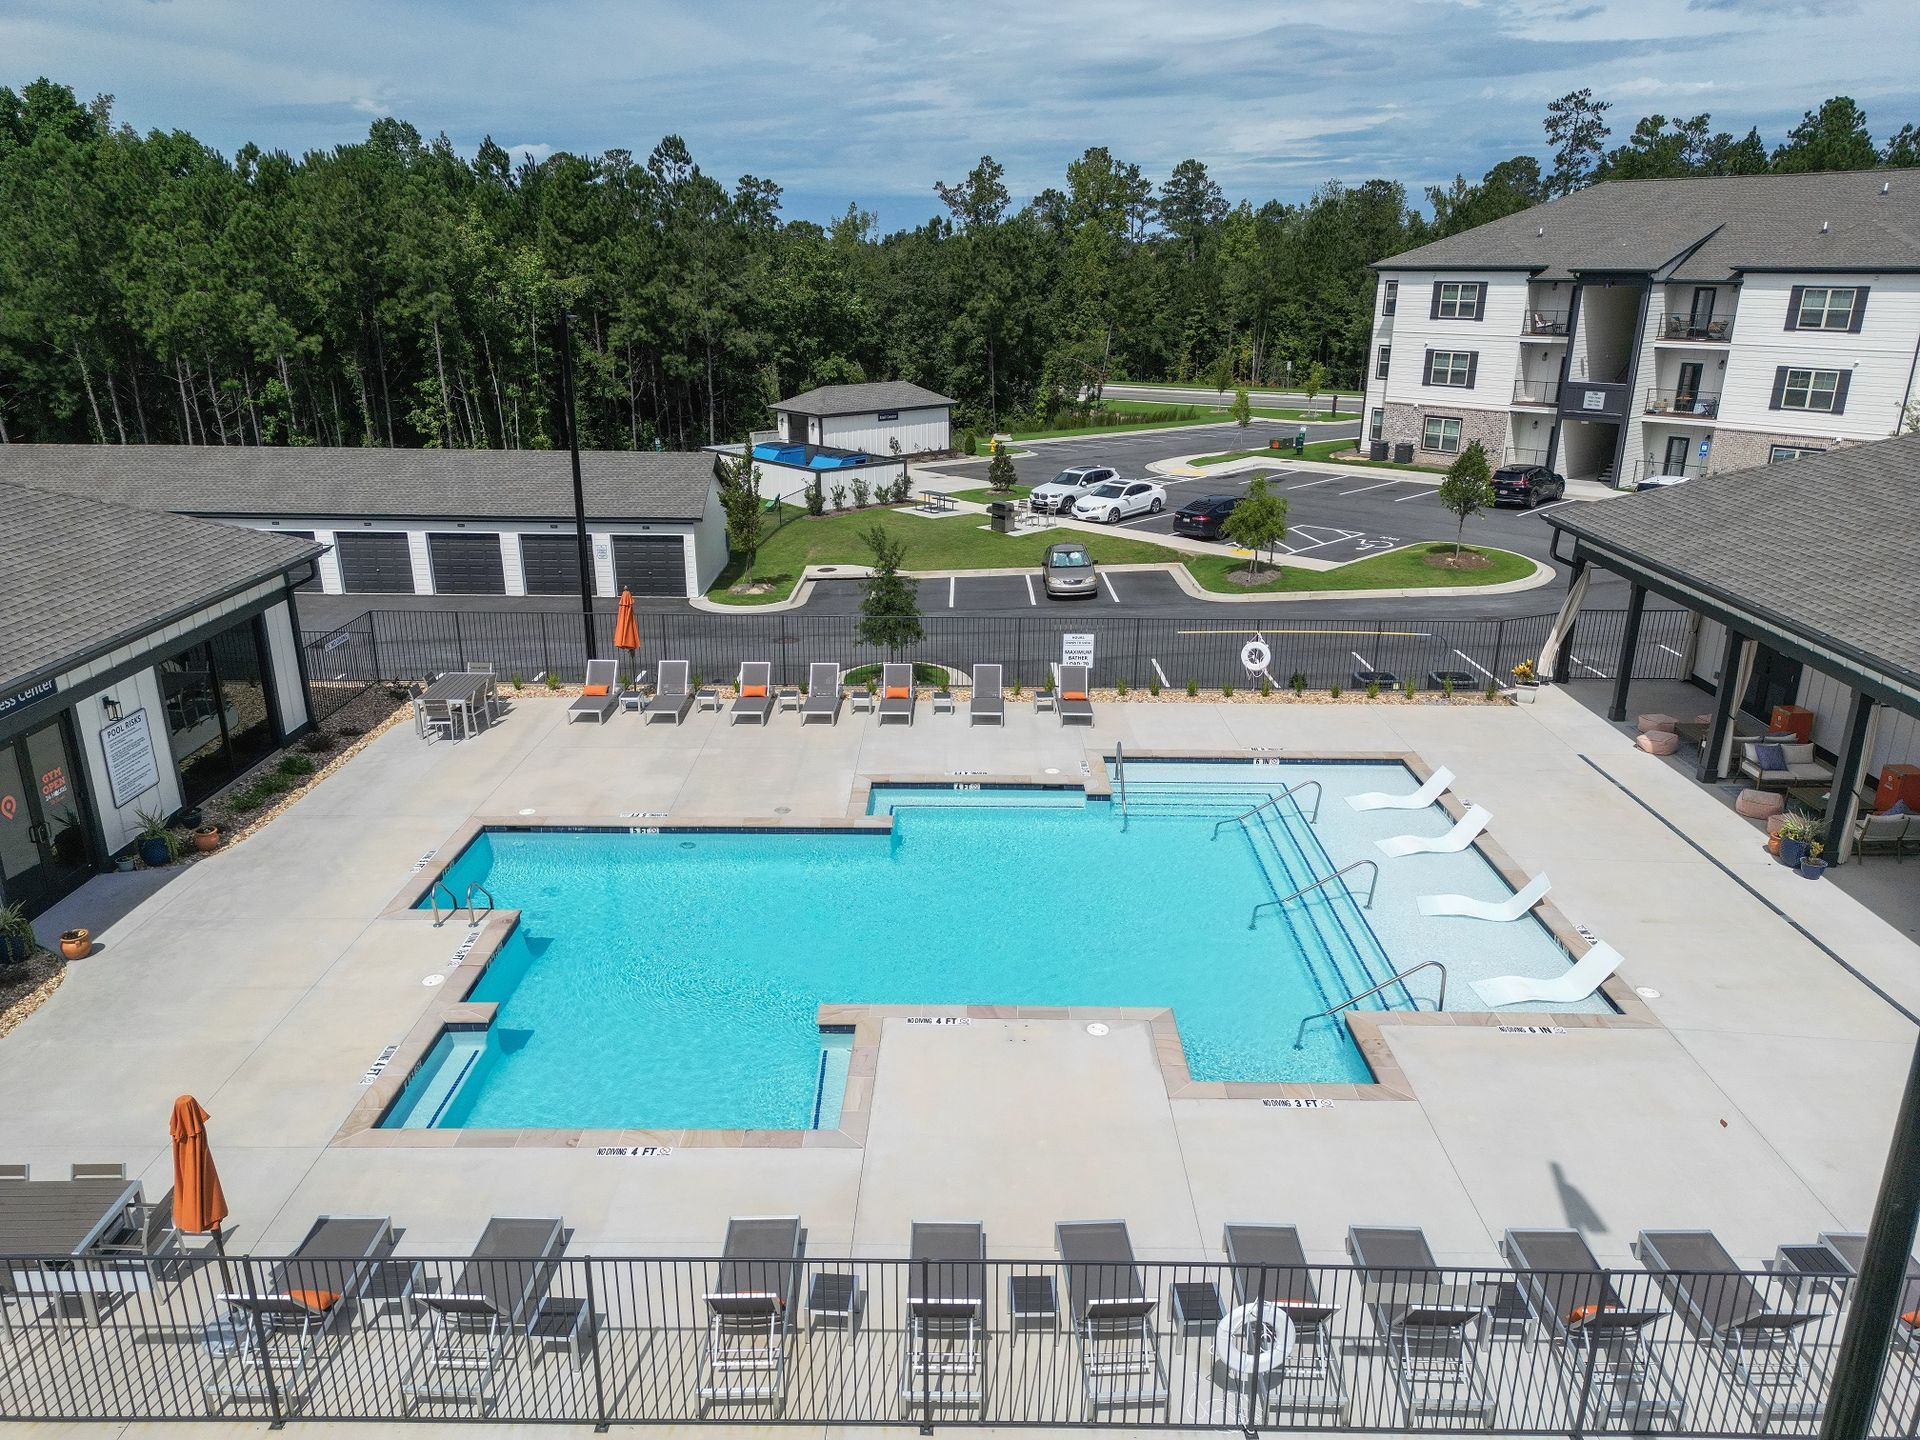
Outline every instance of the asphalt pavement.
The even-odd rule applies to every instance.
[[[1170,387],[1110,383],[1101,390],[1104,398],[1132,401],[1157,401],[1170,404],[1228,405],[1233,400],[1234,390],[1218,391],[1205,384]],[[1257,407],[1284,408],[1304,408],[1308,400],[1303,391],[1286,389],[1254,389],[1249,391],[1250,402]],[[1323,391],[1314,398],[1314,408],[1324,409],[1333,403],[1333,397]],[[1346,405],[1355,406],[1360,403],[1358,397],[1345,397]]]

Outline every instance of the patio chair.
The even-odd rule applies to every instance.
[[[898,1391],[904,1415],[929,1415],[934,1407],[984,1409],[986,1393],[986,1275],[984,1227],[977,1222],[915,1222],[911,1228],[907,1283],[905,1357]]]
[[[1802,1331],[1828,1312],[1786,1308],[1773,1303],[1737,1264],[1713,1232],[1701,1230],[1641,1231],[1631,1248],[1644,1267],[1652,1273],[1688,1331],[1718,1351],[1759,1423],[1818,1420],[1823,1410],[1822,1383],[1807,1354]]]
[[[1124,1221],[1060,1222],[1056,1227],[1056,1243],[1065,1267],[1069,1303],[1088,1410],[1096,1417],[1101,1408],[1157,1408],[1165,1406],[1170,1392],[1153,1322],[1157,1301],[1147,1294]]]
[[[1899,859],[1907,853],[1920,853],[1920,830],[1912,825],[1915,817],[1904,813],[1876,813],[1869,811],[1860,814],[1855,822],[1854,853],[1863,856],[1870,854],[1893,854]]]
[[[1897,1308],[1893,1341],[1909,1354],[1920,1354],[1920,1263],[1909,1256],[1906,1279]],[[1840,1273],[1849,1288],[1863,1266],[1867,1237],[1863,1232],[1822,1232],[1817,1238],[1817,1245],[1831,1256],[1832,1267]],[[1789,1247],[1782,1247],[1782,1255],[1786,1254]]]
[[[0,1182],[9,1181],[28,1181],[31,1176],[30,1164],[25,1162],[5,1162],[0,1164]]]
[[[74,1162],[70,1167],[70,1180],[115,1180],[124,1181],[126,1177],[126,1168],[124,1162]]]
[[[730,710],[729,723],[736,723],[744,718],[758,724],[764,725],[773,708],[774,702],[770,663],[763,661],[745,661],[740,668],[738,686],[739,693]]]
[[[622,687],[618,681],[618,661],[593,659],[587,662],[582,693],[570,706],[566,716],[568,724],[577,718],[591,718],[597,723],[603,723],[607,717],[618,709]]]
[[[1686,1411],[1660,1361],[1658,1346],[1644,1337],[1648,1327],[1669,1312],[1664,1307],[1627,1304],[1579,1232],[1569,1229],[1507,1230],[1500,1248],[1515,1272],[1518,1289],[1540,1336],[1553,1348],[1572,1393],[1576,1429],[1585,1430],[1588,1421],[1599,1419],[1605,1427],[1638,1431],[1681,1426]]]
[[[904,719],[911,726],[914,715],[917,693],[911,664],[886,663],[883,667],[881,696],[878,712],[879,723],[884,724],[891,719]]]
[[[684,660],[662,660],[658,667],[655,693],[648,714],[649,724],[664,717],[676,725],[682,721],[694,702],[694,693],[690,685],[690,663]]]
[[[145,1258],[155,1258],[179,1248],[179,1239],[173,1219],[173,1191],[171,1187],[158,1201],[136,1199],[126,1206],[120,1227],[95,1244],[90,1253]]]
[[[494,1218],[490,1219],[473,1251],[446,1293],[410,1293],[419,1344],[401,1389],[403,1413],[410,1416],[422,1402],[471,1403],[482,1414],[489,1412],[496,1395],[499,1370],[506,1351],[551,1284],[565,1241],[559,1218]]]
[[[1470,807],[1448,832],[1438,837],[1406,835],[1377,840],[1376,847],[1384,854],[1391,857],[1428,853],[1453,853],[1467,849],[1485,828],[1492,818],[1490,810],[1476,804]]]
[[[1295,1226],[1230,1222],[1224,1227],[1223,1246],[1231,1268],[1235,1307],[1260,1301],[1283,1310],[1293,1326],[1293,1345],[1278,1368],[1270,1374],[1261,1398],[1269,1408],[1295,1411],[1312,1409],[1345,1419],[1347,1395],[1337,1344],[1328,1323],[1339,1308],[1322,1300]]]
[[[773,1402],[777,1409],[783,1404],[787,1357],[787,1338],[798,1298],[803,1234],[799,1216],[737,1217],[730,1219],[713,1289],[704,1296],[708,1322],[701,1353],[700,1409],[714,1403]]]
[[[283,1405],[296,1407],[310,1389],[320,1352],[349,1328],[378,1262],[393,1252],[395,1239],[390,1218],[321,1215],[288,1259],[275,1266],[258,1292],[218,1296],[228,1313],[238,1318],[237,1342],[202,1388],[209,1414],[218,1414],[229,1402],[269,1403],[268,1376]]]
[[[1061,724],[1094,724],[1094,712],[1089,698],[1090,680],[1087,665],[1061,665],[1059,672],[1059,699],[1057,707]]]
[[[973,688],[969,706],[969,726],[984,720],[1004,726],[1005,706],[1002,684],[1002,666],[998,664],[980,664],[973,669]]]
[[[1490,1009],[1524,1003],[1576,1003],[1586,1000],[1614,974],[1624,958],[1612,946],[1602,942],[1593,942],[1576,963],[1560,975],[1551,977],[1501,976],[1472,982],[1473,989]]]
[[[1498,1403],[1486,1379],[1474,1327],[1484,1314],[1487,1304],[1441,1272],[1422,1230],[1412,1227],[1355,1227],[1348,1229],[1347,1248],[1368,1294],[1368,1308],[1383,1340],[1386,1361],[1410,1421],[1429,1415],[1473,1418],[1492,1426]]]
[[[1550,879],[1543,873],[1532,878],[1526,885],[1503,901],[1485,901],[1458,894],[1423,895],[1416,898],[1418,910],[1424,916],[1447,916],[1471,918],[1500,923],[1512,922],[1531,912],[1550,891]]]
[[[836,725],[842,701],[839,665],[835,662],[812,662],[808,668],[808,692],[801,709],[801,724],[824,717],[830,725]]]
[[[1440,767],[1414,792],[1399,794],[1384,792],[1366,792],[1346,797],[1348,805],[1357,812],[1381,809],[1397,809],[1414,810],[1427,808],[1449,789],[1455,778],[1454,772],[1445,767]]]

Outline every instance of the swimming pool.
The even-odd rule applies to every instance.
[[[1508,887],[1475,852],[1387,861],[1372,909],[1336,884],[1250,919],[1257,907],[1368,853],[1380,835],[1447,828],[1443,811],[1354,813],[1339,797],[1363,789],[1413,787],[1404,767],[1373,764],[1133,764],[1127,808],[1074,790],[875,787],[869,812],[894,819],[887,830],[486,830],[463,851],[444,876],[458,895],[475,879],[523,918],[469,998],[499,1004],[489,1031],[449,1033],[381,1123],[392,1126],[791,1129],[835,1124],[846,1045],[821,1035],[816,1016],[821,1003],[1172,1008],[1194,1080],[1364,1082],[1371,1077],[1342,1023],[1318,1022],[1294,1049],[1299,1021],[1394,974],[1396,956],[1425,958],[1452,925],[1462,967],[1549,974],[1568,962],[1541,925],[1431,921],[1417,916],[1413,896],[1440,887],[1497,899]],[[1316,824],[1289,798],[1241,824],[1231,818],[1285,787],[1312,779],[1325,789]],[[1389,987],[1364,1008],[1432,1008],[1431,978]],[[1474,1003],[1462,969],[1453,976],[1452,1007]]]
[[[754,458],[784,465],[821,470],[848,468],[868,463],[873,458],[865,453],[813,447],[811,451],[805,445],[764,443],[754,446]]]

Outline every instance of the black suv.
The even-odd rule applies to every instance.
[[[1513,505],[1529,510],[1542,503],[1562,499],[1565,493],[1565,481],[1562,476],[1540,465],[1514,465],[1500,468],[1493,473],[1492,480],[1496,506]]]
[[[1236,495],[1212,495],[1205,496],[1181,506],[1174,514],[1172,526],[1174,533],[1195,538],[1219,539],[1223,524],[1236,506],[1240,497]]]

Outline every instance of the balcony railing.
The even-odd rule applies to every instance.
[[[1570,312],[1566,311],[1533,310],[1526,313],[1522,326],[1522,336],[1541,337],[1564,337],[1569,334]]]
[[[1547,450],[1543,449],[1508,447],[1503,451],[1501,463],[1504,466],[1529,465],[1545,465],[1547,461]]]
[[[1643,410],[1648,415],[1671,415],[1691,417],[1712,418],[1716,417],[1720,396],[1716,393],[1694,391],[1650,389],[1646,394]]]
[[[1650,455],[1634,463],[1628,468],[1626,488],[1648,488],[1698,478],[1706,473],[1707,461],[1691,456],[1684,462],[1675,463],[1660,456]]]
[[[1676,313],[1665,316],[1659,334],[1660,339],[1719,344],[1729,341],[1733,321],[1730,317],[1698,320],[1688,315]]]
[[[1516,381],[1512,404],[1550,407],[1557,406],[1561,384],[1557,381]]]

